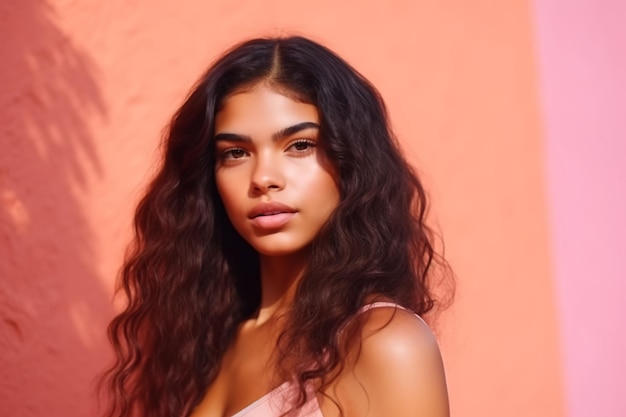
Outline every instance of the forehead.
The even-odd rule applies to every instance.
[[[267,132],[271,133],[297,123],[308,122],[319,123],[319,114],[315,105],[296,100],[294,96],[280,91],[265,84],[260,84],[249,89],[232,94],[225,99],[216,115],[215,122],[215,133],[244,133],[249,134]]]

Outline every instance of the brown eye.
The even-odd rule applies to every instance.
[[[234,149],[230,151],[229,150],[230,155],[233,159],[237,159],[241,158],[245,156],[245,151],[242,149]]]
[[[311,149],[316,145],[314,141],[306,139],[300,139],[291,144],[288,149],[293,150],[299,152],[303,152],[307,151]]]
[[[247,152],[245,149],[239,148],[228,148],[230,149],[225,149],[221,154],[221,159],[226,161],[231,160],[229,161],[241,159],[247,156]]]

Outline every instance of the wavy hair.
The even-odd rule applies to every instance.
[[[136,414],[158,417],[188,416],[217,375],[221,359],[235,335],[237,326],[256,312],[260,302],[259,255],[232,229],[215,186],[214,120],[221,103],[233,92],[264,82],[293,97],[316,106],[320,115],[320,139],[338,175],[340,202],[312,243],[307,266],[298,287],[277,347],[277,374],[298,382],[293,408],[304,405],[310,381],[323,388],[342,366],[346,353],[337,337],[343,327],[357,316],[358,310],[373,296],[391,300],[423,316],[436,306],[432,288],[433,264],[446,264],[433,249],[433,236],[426,224],[427,198],[422,184],[404,158],[390,128],[384,103],[376,89],[346,62],[325,47],[301,37],[248,40],[231,49],[210,67],[174,116],[165,137],[162,166],[138,206],[135,217],[135,236],[122,269],[119,287],[128,301],[125,309],[109,325],[109,336],[118,359],[101,380],[111,396],[107,417],[126,417]]]

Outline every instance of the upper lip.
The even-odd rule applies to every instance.
[[[282,213],[294,213],[297,211],[295,209],[289,206],[279,202],[269,202],[265,203],[260,203],[253,207],[248,214],[248,218],[252,219],[259,216],[279,214]]]

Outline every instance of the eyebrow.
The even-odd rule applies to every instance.
[[[319,124],[312,122],[308,121],[306,122],[302,122],[285,128],[280,130],[272,135],[272,140],[277,141],[290,136],[299,132],[303,130],[315,128],[316,129],[320,128]],[[214,141],[250,142],[252,141],[251,137],[247,135],[243,135],[232,133],[219,133],[214,136]]]

